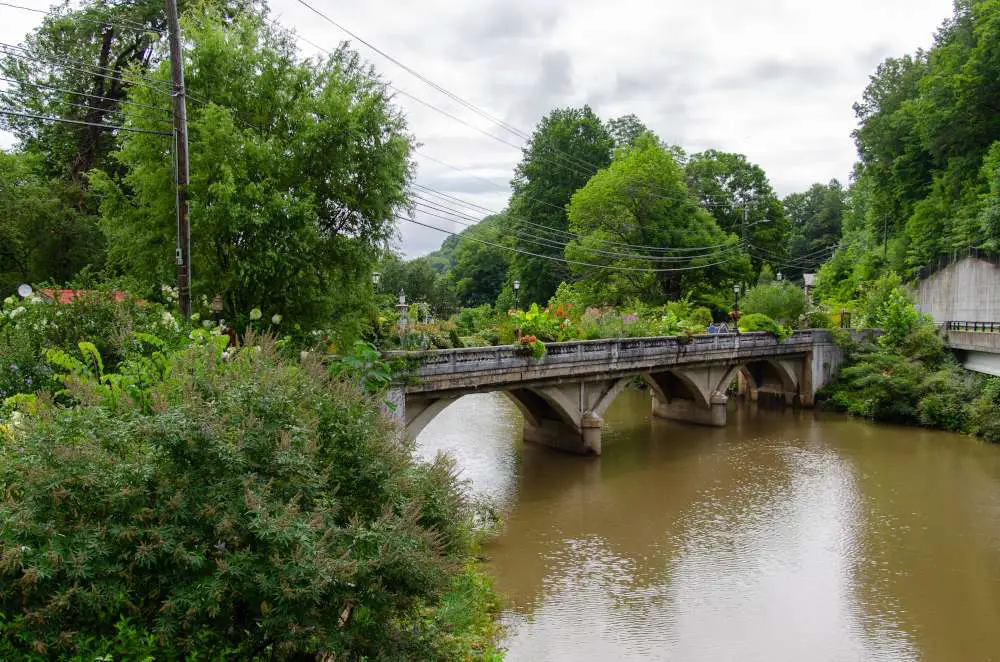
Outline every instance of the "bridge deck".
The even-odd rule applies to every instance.
[[[791,338],[780,342],[771,335],[763,332],[675,337],[634,338],[554,343],[547,345],[547,353],[542,359],[534,359],[509,346],[388,353],[388,357],[420,362],[410,376],[417,378],[405,385],[405,393],[457,393],[527,384],[560,383],[567,380],[582,381],[644,373],[651,370],[723,362],[737,362],[763,358],[783,359],[802,356],[811,352],[817,343],[829,345],[833,342],[829,332],[822,330],[795,331]]]

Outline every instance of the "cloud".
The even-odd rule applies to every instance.
[[[846,182],[856,156],[851,134],[856,122],[851,105],[859,99],[875,66],[886,57],[899,56],[930,45],[935,28],[952,12],[952,0],[842,0],[834,4],[785,0],[701,0],[696,3],[629,0],[482,0],[476,2],[373,0],[348,4],[321,0],[315,6],[372,44],[476,106],[530,134],[538,120],[554,107],[589,103],[603,119],[634,113],[663,139],[693,152],[709,148],[740,152],[764,168],[778,192],[784,195],[836,177]],[[509,182],[521,152],[405,97],[397,98],[422,151],[488,179]],[[522,145],[522,139],[472,112],[353,39],[354,45],[391,83],[506,142]],[[498,210],[504,206],[506,194],[417,155],[417,182]],[[311,41],[332,46],[349,37],[293,0],[271,0],[273,15]],[[401,249],[411,257],[436,249],[446,235],[406,223],[401,225]],[[17,44],[38,16],[0,6],[0,41]],[[303,44],[304,55],[315,51]]]

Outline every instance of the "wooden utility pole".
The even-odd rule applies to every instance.
[[[191,311],[190,281],[191,277],[190,256],[190,239],[187,196],[188,176],[188,154],[186,104],[183,65],[177,4],[176,0],[165,0],[167,18],[172,80],[173,118],[174,122],[177,237],[177,244],[175,257],[177,270],[177,283],[180,311],[185,320],[190,319]]]

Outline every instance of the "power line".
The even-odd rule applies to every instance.
[[[98,25],[115,25],[139,31],[163,33],[163,29],[153,27],[118,19],[99,19],[60,13],[57,11],[49,11],[0,1],[0,6],[46,15],[55,18],[68,18]]]
[[[61,67],[67,70],[107,79],[117,82],[145,87],[163,95],[170,96],[170,91],[157,86],[163,85],[163,81],[138,75],[131,77],[119,75],[117,76],[99,71],[84,63],[68,59],[61,61],[37,55],[25,48],[0,42],[0,54],[19,59],[26,62],[41,63]]]
[[[298,0],[299,3],[335,27],[420,80],[429,86],[483,118],[504,129],[523,140],[530,141],[531,136],[492,115],[448,90],[387,53],[334,20],[304,0]],[[588,177],[600,170],[600,166],[560,150],[556,149],[553,156],[563,159],[565,163],[539,157],[543,162],[550,163],[565,170],[569,170]],[[421,104],[490,138],[521,151],[522,147],[503,139],[473,125],[444,110],[387,83],[387,87]],[[686,196],[660,195],[654,197],[684,203],[698,204]],[[706,199],[701,202],[704,206],[731,207],[730,201],[710,202]],[[311,42],[306,42],[328,53],[331,51]]]
[[[729,241],[709,246],[691,247],[657,247],[600,239],[589,239],[603,245],[625,249],[629,248],[657,253],[680,253],[715,250],[729,246]],[[522,219],[517,219],[520,223],[536,228],[549,234],[566,240],[581,239],[578,234],[568,231],[550,227]],[[419,184],[414,184],[414,186],[443,198],[451,200],[469,207],[477,208],[491,214],[498,215],[502,212],[473,203],[469,203],[461,199]],[[549,204],[544,201],[528,197],[542,204]],[[561,210],[557,205],[548,205]],[[441,161],[442,165],[448,165]]]
[[[172,137],[173,133],[122,126],[105,124],[47,116],[30,113],[26,113],[4,108],[0,108],[0,114],[11,116],[79,125],[97,127],[111,130],[145,134],[164,136]]]
[[[720,255],[733,252],[740,249],[739,243],[728,244],[720,250],[703,250],[699,255],[675,256],[661,256],[633,253],[627,253],[604,250],[578,242],[577,249],[594,254],[618,258],[641,260],[663,263],[678,262],[689,262],[695,259],[710,257],[716,257]],[[449,214],[457,218],[445,219],[467,227],[473,227],[483,219],[473,217],[435,201],[416,194],[417,199],[421,201],[417,205],[425,208],[420,210],[429,213],[426,208],[439,212]],[[569,242],[565,240],[560,241],[547,237],[541,237],[528,233],[514,231],[513,236],[533,244],[550,248],[565,249]],[[465,220],[472,221],[468,224]]]
[[[504,250],[558,262],[613,271],[657,273],[664,273],[683,272],[698,269],[704,269],[726,263],[732,260],[732,257],[712,263],[670,268],[654,268],[622,267],[571,260],[532,252],[491,242],[427,224],[405,216],[393,215],[399,220],[411,223],[457,237],[462,240],[472,241]]]
[[[121,112],[120,110],[114,109],[107,109],[89,105],[64,101],[60,101],[60,105],[69,106],[91,111],[101,111],[110,115]],[[160,123],[170,124],[169,120],[164,119],[162,120],[154,120]]]
[[[46,84],[29,81],[20,81],[16,79],[5,77],[0,77],[0,81],[6,82],[18,85],[28,85],[36,88],[43,89],[95,99],[99,101],[108,101],[114,103],[170,113],[171,112],[168,108],[155,106],[132,101],[125,99],[117,99],[89,93],[76,91]]]

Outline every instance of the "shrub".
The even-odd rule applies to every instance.
[[[210,342],[171,357],[167,380],[153,386],[150,412],[119,402],[110,407],[97,383],[81,380],[73,391],[79,405],[69,408],[43,403],[0,444],[0,550],[0,639],[9,658],[21,659],[33,653],[52,659],[96,650],[117,638],[124,618],[135,635],[135,650],[115,651],[128,659],[150,652],[163,659],[197,655],[202,659],[270,657],[279,659],[324,653],[341,660],[368,656],[415,660],[454,653],[454,628],[427,626],[441,620],[442,601],[465,571],[471,544],[463,498],[449,461],[414,462],[410,447],[398,441],[370,398],[316,362],[283,363],[269,339],[224,358],[221,346]]]
[[[837,383],[830,389],[834,403],[851,414],[873,419],[904,423],[913,423],[917,421],[917,407],[922,394],[922,387],[925,371],[921,365],[902,356],[881,351],[863,355],[852,365],[843,369]]]
[[[804,317],[805,321],[805,328],[816,329],[831,329],[836,327],[833,318],[827,310],[819,308],[807,312]]]
[[[780,340],[786,339],[791,335],[791,331],[786,327],[780,326],[772,319],[764,314],[754,313],[753,314],[741,315],[738,322],[738,327],[741,332],[749,332],[762,331],[770,333]]]
[[[784,324],[797,324],[800,317],[805,311],[806,303],[804,292],[796,285],[788,281],[776,281],[768,283],[764,283],[750,289],[743,300],[741,306],[743,314],[759,314],[764,315]]]
[[[67,303],[56,304],[35,294],[21,301],[9,296],[0,308],[0,398],[44,389],[53,390],[60,387],[44,358],[44,351],[51,348],[75,353],[80,341],[88,341],[96,347],[107,371],[112,372],[131,355],[145,351],[137,334],[157,336],[169,347],[176,348],[187,342],[187,332],[174,315],[158,304],[139,301],[130,297],[119,300],[110,293],[88,292]]]
[[[488,327],[493,323],[494,313],[491,306],[485,304],[475,308],[464,308],[457,313],[451,320],[455,324],[457,331],[460,335],[472,335]],[[504,309],[503,313],[508,312]]]
[[[710,309],[703,306],[694,309],[688,317],[688,321],[694,326],[700,328],[701,332],[704,332],[713,322],[713,317]]]

